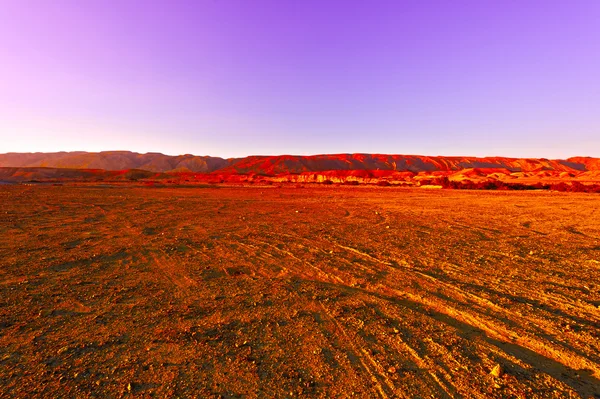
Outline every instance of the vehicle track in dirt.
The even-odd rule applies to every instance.
[[[0,191],[3,207],[0,228],[0,397],[121,397],[128,394],[144,397],[293,397],[600,398],[600,218],[594,211],[600,204],[598,195],[542,192],[481,192],[350,187],[115,188],[2,186]],[[499,364],[504,369],[498,377],[489,373]]]

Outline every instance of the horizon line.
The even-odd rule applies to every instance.
[[[152,154],[173,157],[187,156],[219,158],[224,159],[240,159],[252,157],[282,157],[286,156],[297,157],[314,157],[325,156],[348,155],[373,155],[396,156],[432,157],[455,158],[494,158],[517,159],[560,160],[567,160],[571,158],[600,158],[589,155],[576,155],[557,158],[540,157],[532,156],[521,157],[498,155],[440,155],[442,154],[432,155],[400,153],[366,152],[340,152],[322,153],[300,154],[287,153],[271,154],[254,154],[239,156],[230,156],[230,157],[214,155],[202,155],[190,153],[180,154],[169,154],[157,151],[140,152],[131,150],[106,150],[96,151],[74,150],[69,151],[65,150],[59,151],[11,151],[0,153],[0,155],[17,154],[58,154],[63,153],[67,154],[72,153],[90,154],[111,153],[128,153],[142,155]]]

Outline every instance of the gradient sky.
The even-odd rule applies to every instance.
[[[0,0],[0,152],[121,150],[239,157],[254,154],[307,154],[361,152],[408,154],[537,157],[560,158],[576,155],[600,156],[600,0],[475,0],[471,1],[423,0],[189,0]]]

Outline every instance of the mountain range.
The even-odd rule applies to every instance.
[[[337,170],[385,170],[419,172],[430,171],[454,171],[473,168],[500,168],[515,172],[526,172],[542,170],[581,172],[600,169],[600,158],[576,157],[560,160],[554,160],[529,158],[483,157],[434,156],[367,154],[348,154],[297,156],[288,155],[266,156],[250,156],[243,158],[225,158],[207,156],[185,155],[171,156],[158,153],[147,153],[143,154],[126,151],[107,151],[101,152],[12,153],[0,154],[0,167],[43,167],[77,169],[101,169],[109,171],[132,169],[139,169],[155,172],[189,172],[210,173],[216,171],[234,173],[261,173],[269,175],[285,173],[295,173]]]
[[[0,181],[20,181],[36,179],[61,179],[102,180],[122,177],[132,179],[153,179],[177,176],[196,176],[217,175],[226,180],[247,180],[249,175],[278,180],[305,182],[330,180],[343,183],[349,179],[370,182],[383,179],[392,180],[421,180],[437,176],[447,176],[452,180],[489,180],[540,179],[579,180],[587,182],[600,182],[600,158],[574,157],[562,160],[553,160],[542,158],[475,157],[366,154],[343,154],[300,156],[287,155],[267,156],[250,156],[242,158],[224,158],[208,156],[185,155],[171,156],[158,153],[138,153],[126,151],[109,151],[103,152],[10,153],[0,154]]]

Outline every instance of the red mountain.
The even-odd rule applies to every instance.
[[[452,171],[477,168],[498,169],[506,169],[512,172],[527,172],[543,170],[581,172],[600,168],[600,159],[588,158],[573,158],[566,160],[528,159],[497,157],[486,157],[482,158],[472,157],[425,156],[407,155],[359,154],[338,154],[334,155],[295,156],[286,155],[276,156],[251,156],[237,160],[227,167],[222,168],[218,172],[247,173],[259,173],[269,175],[274,175],[284,173],[296,173],[333,170],[383,170],[419,172]]]
[[[577,181],[585,184],[600,182],[600,158],[578,157],[561,160],[495,157],[461,157],[369,154],[346,154],[303,156],[282,155],[278,156],[254,156],[226,159],[216,157],[187,155],[171,156],[158,153],[142,154],[124,151],[93,153],[81,152],[37,153],[16,153],[0,154],[0,181],[29,181],[33,180],[56,181],[158,180],[173,179],[186,182],[203,181],[256,182],[262,181],[307,183],[316,182],[355,183],[404,183],[416,185],[432,185],[443,177],[455,182],[494,182],[534,184],[538,182]]]
[[[188,155],[170,156],[158,153],[141,154],[127,151],[110,151],[97,153],[83,152],[34,153],[14,153],[0,154],[0,167],[45,167],[79,169],[98,169],[111,170],[140,169],[155,172],[174,172],[187,171],[205,173],[218,171],[222,173],[256,173],[268,175],[336,170],[382,170],[419,172],[450,171],[478,168],[506,169],[512,172],[528,172],[545,170],[577,173],[594,170],[600,170],[600,158],[576,157],[565,160],[555,160],[526,158],[484,157],[463,157],[400,155],[368,154],[346,154],[303,156],[282,155],[274,156],[254,156],[226,159],[217,157]]]

